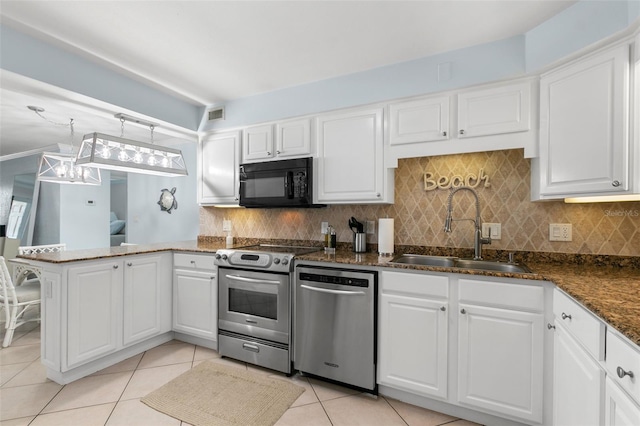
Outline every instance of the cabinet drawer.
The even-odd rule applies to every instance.
[[[544,291],[543,287],[534,286],[507,282],[497,282],[463,279],[459,279],[459,298],[461,302],[479,303],[485,305],[500,307],[507,307],[510,309],[517,309],[539,311],[544,310]]]
[[[214,260],[214,254],[206,255],[192,254],[174,253],[174,267],[214,270],[215,269]]]
[[[634,347],[615,332],[607,329],[607,339],[606,366],[607,372],[611,379],[619,385],[630,394],[636,403],[640,403],[640,352],[638,348]],[[629,374],[634,375],[631,378]],[[620,375],[624,376],[621,379]]]
[[[404,273],[383,271],[381,275],[381,290],[385,293],[408,294],[422,296],[428,296],[447,299],[449,295],[449,279],[445,276],[440,276],[418,273]]]
[[[597,360],[604,360],[604,352],[605,324],[571,298],[564,293],[556,289],[554,293],[553,311],[556,318],[556,323],[562,324],[591,354]]]

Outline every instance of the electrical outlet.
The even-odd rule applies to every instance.
[[[486,238],[490,236],[492,240],[500,240],[501,238],[501,223],[483,223],[482,226],[482,236]],[[491,232],[489,235],[489,230],[491,230]]]
[[[549,225],[549,241],[572,241],[572,224],[568,223],[553,223]]]
[[[231,220],[223,219],[223,226],[222,230],[225,231],[231,231],[232,225],[232,224]]]
[[[321,234],[326,234],[327,232],[328,226],[328,222],[321,222]]]
[[[371,221],[367,220],[365,226],[366,235],[367,234],[375,234],[375,221]]]

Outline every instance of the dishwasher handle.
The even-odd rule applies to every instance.
[[[337,290],[327,289],[316,287],[301,284],[300,287],[309,290],[319,292],[332,294],[339,295],[365,295],[365,291],[357,291]]]

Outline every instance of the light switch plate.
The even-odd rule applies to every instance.
[[[549,241],[572,241],[572,224],[568,223],[550,223],[549,226]]]
[[[229,220],[223,219],[223,231],[231,231],[232,225],[232,224],[231,220]]]
[[[500,240],[501,238],[501,223],[483,223],[482,226],[482,235],[484,238],[489,237],[489,229],[491,229],[491,233],[490,236],[492,240]]]

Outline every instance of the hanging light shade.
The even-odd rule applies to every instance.
[[[100,170],[94,167],[78,165],[73,154],[53,153],[43,153],[40,161],[38,175],[38,180],[48,182],[67,184],[101,185],[101,177]]]
[[[188,174],[183,156],[180,150],[131,140],[94,132],[84,136],[77,158],[76,165],[90,165],[94,167],[121,171],[166,176],[184,176]]]

